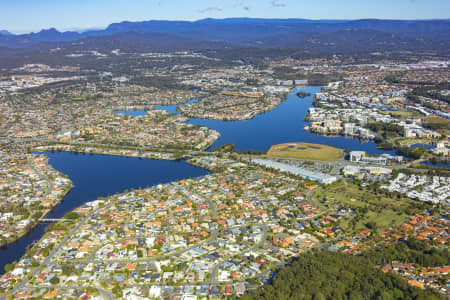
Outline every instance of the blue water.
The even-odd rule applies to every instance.
[[[253,119],[244,121],[225,121],[194,118],[188,121],[189,124],[201,125],[218,131],[221,135],[219,139],[212,145],[210,149],[229,143],[235,144],[235,149],[240,150],[250,150],[267,151],[271,145],[275,144],[291,142],[303,142],[329,145],[348,150],[362,150],[372,154],[393,153],[395,151],[386,151],[378,149],[376,143],[372,142],[362,142],[356,139],[344,137],[328,137],[317,135],[303,129],[302,128],[310,123],[303,120],[307,113],[309,108],[312,107],[313,95],[320,91],[321,87],[308,87],[303,89],[295,89],[288,95],[287,99],[276,108],[268,112],[255,116]],[[155,109],[160,110],[165,110],[173,114],[180,114],[177,110],[177,105],[168,105],[170,106],[157,105]],[[145,111],[117,111],[115,112],[136,116],[145,114]],[[308,92],[312,95],[301,99],[296,94],[300,91]],[[193,103],[199,100],[194,99],[186,103]]]
[[[306,115],[309,108],[312,107],[313,95],[320,91],[321,87],[308,87],[303,89],[295,89],[288,95],[287,100],[283,102],[276,108],[270,111],[256,116],[252,119],[247,121],[224,121],[200,119],[191,119],[188,123],[205,126],[218,131],[222,135],[212,146],[212,148],[228,143],[234,143],[237,150],[253,150],[266,151],[274,144],[293,142],[303,142],[329,145],[349,150],[360,150],[375,154],[390,153],[394,153],[394,151],[384,151],[376,148],[376,143],[372,142],[367,142],[363,143],[356,139],[341,137],[327,137],[313,134],[307,131],[302,128],[310,123],[303,120]],[[295,94],[301,91],[307,92],[312,95],[301,99]]]
[[[157,110],[165,110],[170,113],[173,114],[180,114],[177,110],[177,106],[179,105],[158,105],[154,108]],[[196,98],[185,103],[185,104],[189,104],[197,102],[200,99]]]
[[[431,166],[443,168],[450,168],[450,162],[448,163],[438,163],[434,164],[430,161],[425,161],[427,162],[421,162],[421,164]]]
[[[77,154],[66,152],[48,153],[50,164],[59,171],[68,175],[74,185],[73,189],[64,197],[64,201],[55,208],[47,217],[52,218],[59,218],[68,212],[88,201],[92,201],[101,196],[106,196],[122,192],[126,189],[144,187],[207,174],[206,170],[192,166],[183,161],[178,162],[103,155]],[[302,129],[308,123],[303,120],[312,104],[312,96],[301,99],[296,96],[297,91],[309,92],[313,95],[320,91],[320,87],[310,87],[293,91],[282,104],[270,111],[256,116],[252,119],[247,121],[223,121],[200,119],[190,119],[189,123],[208,127],[217,130],[222,135],[212,146],[212,148],[228,143],[234,143],[237,149],[242,149],[266,151],[273,144],[292,142],[305,142],[330,145],[349,150],[361,150],[371,153],[381,154],[388,152],[376,148],[376,144],[372,142],[361,143],[359,140],[342,137],[326,137],[313,134]],[[2,273],[4,265],[18,259],[24,255],[27,246],[41,238],[47,224],[41,224],[29,234],[4,249],[0,249],[0,273]],[[164,109],[171,113],[178,114],[177,105],[157,106],[156,109]],[[115,111],[119,113],[135,116],[145,115],[146,111]],[[188,102],[192,103],[199,100],[194,99]]]
[[[161,105],[157,105],[155,108],[155,110],[165,110],[170,113],[173,114],[179,114],[179,112],[177,110],[177,106],[179,105],[166,105],[168,106]]]
[[[426,162],[421,162],[421,164],[425,165],[438,167],[443,168],[450,168],[450,162],[442,162],[434,164],[430,161],[424,161]],[[414,148],[422,148],[431,149],[436,147],[435,145],[423,144],[414,144],[409,147]]]
[[[437,146],[426,144],[413,144],[409,147],[412,148],[422,148],[431,149],[436,147]]]
[[[73,183],[73,189],[64,197],[64,201],[57,205],[53,211],[46,216],[50,218],[60,218],[65,214],[87,202],[95,200],[102,196],[106,196],[122,192],[127,189],[151,186],[161,183],[166,183],[187,178],[202,176],[208,174],[207,170],[193,166],[184,161],[172,161],[144,159],[105,155],[77,154],[69,152],[45,152],[49,157],[50,164],[57,170],[69,176]],[[40,224],[28,235],[0,250],[0,275],[4,272],[4,265],[18,260],[24,255],[27,246],[42,237],[45,227],[49,224]]]
[[[116,110],[115,113],[123,114],[133,116],[142,116],[147,114],[147,110]],[[173,114],[179,114],[178,110],[177,112],[177,106],[179,105],[156,105],[154,110],[165,110],[170,113]],[[200,99],[196,98],[184,103],[188,104],[196,102]]]
[[[117,110],[113,112],[126,115],[135,116],[143,116],[147,114],[147,111],[145,110]]]

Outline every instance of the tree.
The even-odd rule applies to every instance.
[[[40,211],[38,211],[36,212],[32,215],[33,220],[34,219],[38,219],[42,216],[42,212]]]
[[[70,212],[66,214],[65,217],[67,219],[69,219],[74,220],[79,218],[79,214],[78,214],[74,212]]]
[[[14,265],[12,264],[6,264],[4,267],[5,272],[7,273],[13,270],[14,269]]]
[[[393,293],[394,298],[399,299],[403,299],[404,297],[404,295],[402,291],[396,288],[394,288]]]
[[[348,298],[350,300],[363,300],[363,298],[359,292],[357,291],[351,291]]]
[[[379,263],[373,263],[370,256],[352,256],[341,253],[327,252],[319,252],[315,253],[306,253],[295,259],[286,267],[279,271],[271,283],[262,288],[250,292],[241,298],[245,300],[250,299],[256,300],[275,299],[280,300],[303,299],[384,299],[416,299],[420,296],[429,297],[426,299],[445,299],[439,292],[431,290],[422,291],[409,286],[405,280],[396,274],[390,273],[384,274],[380,269]],[[375,255],[391,257],[383,251],[378,251]],[[398,254],[403,253],[399,250]]]
[[[53,286],[54,285],[58,284],[60,281],[58,277],[56,276],[52,278],[51,277],[50,282]]]
[[[320,292],[315,293],[313,299],[314,300],[326,300],[326,297],[319,291]]]

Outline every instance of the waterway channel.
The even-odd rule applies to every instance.
[[[143,187],[179,180],[185,178],[205,175],[209,171],[189,165],[186,161],[167,161],[102,155],[80,154],[65,152],[45,152],[49,157],[50,164],[59,171],[69,176],[73,183],[72,189],[47,217],[48,218],[61,218],[64,214],[85,203],[101,197],[119,193],[127,189]],[[387,152],[376,148],[376,144],[343,137],[326,137],[312,134],[302,128],[309,123],[303,120],[312,104],[313,97],[309,96],[301,99],[295,94],[300,90],[313,95],[320,91],[320,87],[307,87],[299,90],[295,88],[278,107],[268,112],[255,116],[252,120],[242,121],[225,121],[198,119],[190,119],[189,123],[208,127],[217,131],[222,135],[209,149],[228,143],[234,143],[237,149],[248,149],[266,151],[273,144],[289,142],[304,142],[325,144],[349,150],[361,150],[371,153],[381,154]],[[40,224],[29,234],[15,242],[0,250],[0,274],[2,274],[4,265],[20,259],[24,254],[27,247],[41,238],[48,224]],[[157,106],[156,109],[164,109],[171,113],[178,113],[175,105],[170,106]],[[116,111],[135,116],[143,115],[147,111]],[[198,100],[194,99],[190,103]]]
[[[191,165],[184,161],[170,161],[92,154],[80,154],[69,152],[45,152],[49,158],[49,163],[57,170],[69,176],[73,184],[73,188],[46,218],[57,219],[84,203],[106,196],[122,192],[127,189],[151,186],[162,183],[166,183],[187,178],[192,178],[206,175],[209,171]],[[0,250],[0,274],[4,274],[4,266],[8,263],[19,260],[25,253],[27,247],[40,239],[49,223],[41,223],[31,232],[17,241]]]
[[[286,101],[282,102],[278,107],[270,111],[260,114],[249,120],[243,121],[224,121],[193,118],[188,121],[189,124],[201,125],[218,131],[221,135],[219,139],[212,145],[210,149],[228,143],[234,143],[237,150],[253,150],[266,151],[274,144],[290,142],[302,142],[324,144],[348,150],[361,150],[373,154],[392,153],[395,151],[386,151],[378,149],[376,143],[369,141],[362,141],[355,139],[340,136],[336,137],[329,137],[317,135],[303,129],[305,125],[310,125],[304,119],[312,105],[314,95],[320,91],[321,87],[310,86],[305,88],[295,89],[287,96]],[[162,109],[174,114],[180,114],[177,110],[177,105],[173,105],[165,106],[159,105],[154,109]],[[117,112],[135,116],[144,115],[147,111],[117,111]],[[307,92],[311,95],[301,99],[297,95],[299,91]],[[188,102],[189,103],[197,101],[197,98]]]

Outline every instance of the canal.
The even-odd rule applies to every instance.
[[[188,178],[192,178],[206,175],[209,171],[191,165],[184,161],[169,161],[94,154],[83,154],[68,152],[45,152],[49,158],[49,163],[57,170],[69,176],[73,184],[73,188],[46,218],[60,218],[69,212],[87,202],[92,201],[98,198],[120,193],[127,189],[136,189]],[[27,247],[40,239],[43,235],[48,224],[43,222],[31,232],[17,241],[0,250],[0,274],[4,274],[4,265],[19,260],[25,253]]]
[[[209,173],[206,170],[189,165],[186,161],[169,161],[102,155],[84,154],[78,154],[67,152],[45,152],[49,157],[49,163],[57,170],[69,176],[73,183],[72,189],[46,218],[61,218],[64,214],[85,203],[106,196],[122,192],[127,189],[151,186],[160,183],[166,183],[186,178],[202,176]],[[294,89],[280,105],[276,108],[246,121],[224,121],[200,119],[190,119],[189,123],[208,127],[217,131],[222,135],[209,149],[228,143],[236,144],[236,149],[244,149],[266,151],[273,144],[292,142],[305,142],[330,145],[348,150],[361,150],[371,153],[381,154],[387,152],[376,148],[375,142],[364,142],[354,139],[342,137],[326,137],[312,134],[302,128],[309,123],[303,120],[312,104],[314,94],[320,91],[320,87],[308,87],[300,89]],[[26,236],[0,250],[0,275],[3,271],[4,264],[19,260],[24,254],[27,247],[41,238],[48,224],[41,224]],[[171,113],[178,113],[174,104],[170,106],[157,106],[156,109],[164,109]],[[144,115],[147,111],[118,111],[116,112],[137,116]],[[298,91],[308,92],[312,95],[302,99],[296,96]],[[198,100],[194,99],[190,103]]]

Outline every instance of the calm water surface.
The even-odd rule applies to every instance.
[[[199,119],[191,119],[188,123],[193,124],[202,125],[220,132],[221,136],[212,146],[212,148],[228,143],[234,143],[237,150],[253,150],[266,151],[274,144],[292,142],[302,142],[324,144],[341,148],[348,150],[362,150],[370,153],[381,154],[387,152],[376,148],[375,142],[364,142],[354,139],[342,137],[327,137],[313,134],[303,129],[305,125],[310,123],[303,120],[307,113],[309,108],[312,107],[313,95],[320,91],[321,87],[307,87],[303,89],[295,89],[288,95],[287,100],[283,102],[276,108],[270,111],[256,116],[252,119],[247,121],[223,121]],[[312,95],[302,99],[296,96],[296,94],[300,91],[308,92]]]
[[[151,186],[161,183],[166,183],[186,178],[202,176],[208,174],[207,170],[193,166],[184,161],[170,161],[146,159],[104,155],[78,154],[67,152],[45,152],[49,157],[50,164],[57,170],[69,176],[73,184],[71,191],[64,197],[64,201],[58,205],[46,218],[60,218],[65,214],[87,202],[95,200],[99,197],[120,193],[127,189]],[[4,273],[4,265],[20,259],[25,253],[26,247],[41,238],[45,228],[49,224],[43,223],[34,229],[31,233],[12,244],[0,250],[0,274]]]
[[[450,163],[438,163],[434,164],[430,161],[425,161],[427,162],[421,162],[421,164],[431,166],[443,168],[450,168]]]
[[[116,110],[115,113],[128,115],[133,116],[141,116],[146,115],[147,111],[148,110]]]
[[[309,108],[312,107],[313,95],[320,91],[322,87],[307,87],[300,89],[295,89],[287,96],[287,100],[282,103],[276,108],[268,112],[255,116],[253,119],[245,121],[224,121],[201,119],[194,118],[189,120],[189,124],[201,125],[216,130],[222,135],[211,147],[212,148],[228,143],[234,143],[239,150],[253,150],[266,151],[274,144],[290,142],[305,142],[330,145],[348,150],[362,150],[372,154],[393,153],[395,151],[385,151],[376,148],[376,143],[372,142],[361,142],[360,140],[343,137],[327,137],[313,134],[303,129],[305,125],[310,123],[303,120],[307,113]],[[158,105],[155,109],[162,109],[174,114],[180,114],[176,109],[177,105],[164,106]],[[310,93],[312,95],[301,99],[297,95],[298,91],[302,91]],[[142,114],[142,111],[124,111],[123,113],[131,115]],[[192,103],[199,100],[195,99],[188,103]]]
[[[126,189],[150,186],[161,183],[165,183],[190,177],[196,177],[208,174],[206,170],[192,166],[183,161],[178,162],[102,155],[78,154],[67,152],[46,153],[49,157],[50,164],[59,171],[69,176],[75,187],[64,197],[64,201],[55,208],[47,217],[52,218],[60,218],[66,213],[87,202],[92,201],[101,196],[106,196],[122,192]],[[376,144],[372,142],[363,143],[355,139],[340,137],[325,137],[312,134],[302,128],[309,124],[303,120],[312,104],[312,96],[301,99],[295,95],[299,90],[308,92],[312,95],[320,91],[320,87],[308,87],[298,90],[293,90],[282,104],[270,111],[259,115],[248,121],[222,121],[199,119],[191,119],[189,123],[208,127],[217,130],[222,135],[212,146],[212,148],[228,143],[234,143],[237,149],[243,149],[267,151],[272,144],[291,142],[305,142],[329,145],[349,150],[363,150],[369,153],[381,154],[387,152],[376,148]],[[25,252],[26,247],[41,238],[47,224],[41,224],[32,232],[6,248],[0,250],[0,273],[2,273],[4,265],[20,258]],[[164,109],[171,113],[179,114],[176,109],[177,105],[157,106],[156,109]],[[146,115],[146,111],[115,111],[119,113],[138,116]],[[194,99],[188,103],[199,101]]]

